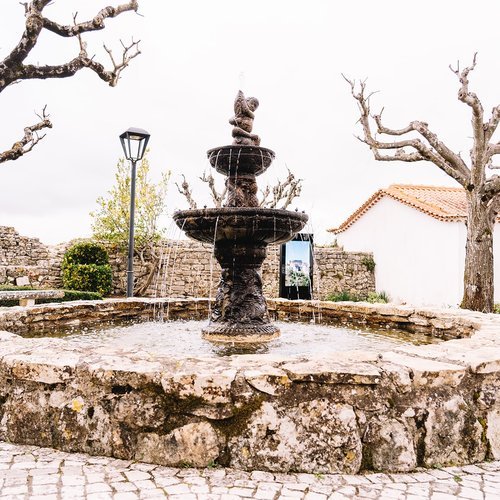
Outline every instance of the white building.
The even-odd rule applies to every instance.
[[[337,228],[328,230],[337,235],[338,243],[348,251],[369,251],[374,253],[377,292],[386,291],[394,301],[419,305],[458,305],[462,299],[466,235],[466,198],[463,188],[408,185],[393,185],[377,192]],[[500,302],[500,244],[494,236],[495,274],[495,302]],[[495,228],[495,236],[500,231],[498,222]]]

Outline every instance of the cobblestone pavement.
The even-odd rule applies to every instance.
[[[171,468],[101,457],[60,452],[55,450],[30,446],[19,446],[0,442],[0,499],[56,500],[65,499],[126,500],[131,499],[152,499],[168,498],[182,500],[235,500],[240,498],[325,500],[350,499],[403,499],[408,500],[431,499],[436,500],[475,499],[500,500],[500,461],[476,465],[428,470],[407,474],[328,475],[316,474],[282,474],[263,472],[245,472],[232,469],[214,468],[203,469]]]

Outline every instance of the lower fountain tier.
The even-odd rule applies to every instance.
[[[190,237],[201,242],[213,244],[220,241],[251,241],[257,244],[280,244],[288,241],[305,226],[309,216],[303,213],[277,209],[246,207],[240,207],[234,208],[226,207],[224,208],[198,209],[178,211],[174,213],[173,217],[177,225]]]
[[[268,244],[285,243],[304,227],[308,219],[307,214],[276,209],[226,207],[211,209],[178,211],[173,216],[176,223],[189,237],[202,242],[214,244],[214,254],[222,269],[221,276],[209,324],[202,332],[204,338],[218,342],[241,343],[256,343],[269,341],[279,336],[279,329],[271,324],[262,288],[260,268],[266,256],[266,248]]]

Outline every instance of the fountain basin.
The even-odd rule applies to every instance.
[[[257,176],[265,172],[275,158],[275,154],[272,150],[258,146],[232,145],[219,147],[208,150],[207,154],[210,164],[220,173],[227,176],[255,175]]]
[[[441,310],[375,304],[269,300],[271,314],[282,319],[298,316],[347,323],[395,326],[453,340],[431,345],[396,347],[388,352],[323,352],[320,356],[306,355],[290,356],[267,354],[229,356],[217,359],[191,355],[181,357],[110,345],[95,345],[90,349],[74,349],[62,338],[23,338],[13,332],[40,332],[60,325],[96,323],[118,318],[147,319],[163,314],[164,318],[206,317],[209,300],[124,299],[105,301],[0,309],[0,331],[0,350],[0,439],[15,442],[169,465],[189,464],[200,467],[215,463],[252,470],[356,473],[360,470],[405,471],[421,466],[455,465],[500,458],[500,402],[497,395],[500,382],[500,317],[457,310]]]
[[[253,207],[219,208],[194,209],[178,211],[174,213],[173,217],[178,226],[190,237],[199,241],[212,244],[219,241],[226,241],[231,242],[241,240],[250,242],[270,244],[279,244],[287,241],[304,227],[308,219],[307,214],[285,210]]]

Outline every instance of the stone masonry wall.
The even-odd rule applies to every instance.
[[[0,284],[23,285],[30,285],[44,288],[61,287],[60,270],[60,262],[65,249],[61,246],[45,246],[39,239],[22,236],[12,227],[0,226]]]
[[[203,244],[189,240],[164,240],[157,249],[157,253],[160,257],[160,268],[155,271],[153,280],[145,295],[149,296],[194,297],[213,297],[216,292],[220,274],[220,267],[213,255],[211,245]],[[13,228],[0,226],[0,284],[31,285],[46,288],[62,287],[60,264],[65,251],[72,242],[51,246],[44,245],[38,239],[21,236]],[[315,246],[314,259],[313,297],[317,299],[325,299],[328,294],[344,291],[364,296],[375,290],[375,280],[374,273],[366,263],[372,259],[372,254],[345,252],[335,247],[327,247]],[[262,274],[264,294],[268,297],[279,297],[280,246],[269,246],[268,255],[262,267]],[[124,254],[110,249],[110,262],[113,269],[114,295],[124,295],[126,287],[126,274],[127,260]],[[151,267],[150,262],[143,263],[137,258],[134,269],[137,276],[141,277],[150,272]]]
[[[189,240],[164,241],[160,248],[161,266],[145,296],[194,297],[215,297],[221,269],[213,255],[212,246]],[[375,276],[365,263],[373,259],[372,254],[364,253],[346,252],[334,247],[315,246],[314,257],[313,297],[323,301],[329,294],[345,291],[366,297],[369,292],[375,291]],[[267,248],[267,257],[262,266],[263,291],[266,297],[279,297],[280,246],[274,245]],[[115,278],[115,293],[122,294],[125,289],[126,271],[126,257],[118,254],[113,254],[111,259]],[[140,275],[146,272],[145,267],[136,262],[136,273]],[[118,275],[122,279],[116,279]]]

